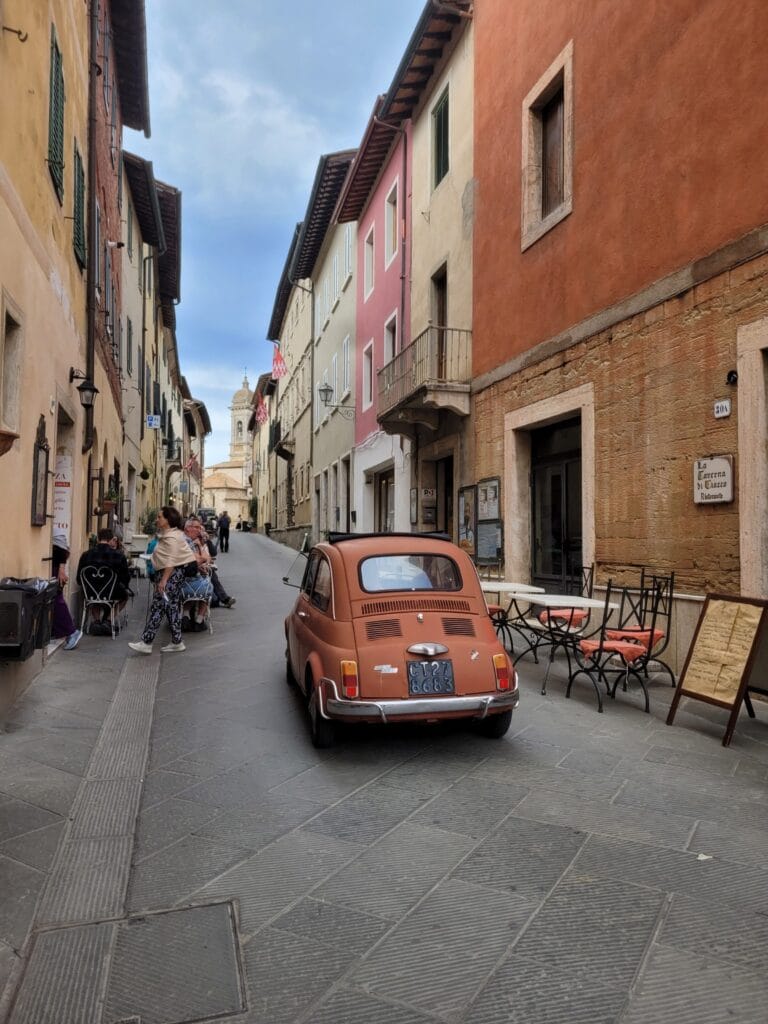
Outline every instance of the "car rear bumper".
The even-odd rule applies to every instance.
[[[464,715],[468,717],[485,718],[489,713],[514,710],[519,704],[519,690],[499,691],[491,694],[386,700],[350,700],[340,697],[335,680],[323,677],[318,688],[320,713],[325,719],[378,719],[383,722],[404,717],[430,718],[445,715]]]

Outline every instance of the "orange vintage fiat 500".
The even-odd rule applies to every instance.
[[[504,736],[518,701],[517,673],[495,633],[475,568],[469,557],[442,534],[331,534],[328,541],[311,548],[296,603],[285,621],[287,680],[300,686],[308,702],[313,743],[324,748],[334,741],[334,722],[381,722],[459,718],[475,720],[480,731],[491,738]]]

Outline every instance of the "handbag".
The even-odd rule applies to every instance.
[[[199,571],[197,561],[194,560],[190,562],[184,563],[183,567],[184,573],[184,578],[193,578],[199,575]]]

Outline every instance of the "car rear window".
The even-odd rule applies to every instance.
[[[457,565],[450,557],[438,554],[398,554],[396,555],[374,556],[361,560],[359,567],[360,582],[363,589],[369,592],[426,590],[435,591],[456,591],[462,588],[461,576]]]

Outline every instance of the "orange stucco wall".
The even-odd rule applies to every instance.
[[[764,48],[768,32],[768,4],[763,0],[667,0],[663,4],[617,0],[483,0],[475,5],[475,171],[478,181],[474,243],[474,374],[485,372],[768,221],[768,191],[765,187],[765,146],[768,135],[768,62]],[[573,40],[574,114],[573,212],[526,251],[520,253],[522,100],[569,41]]]

